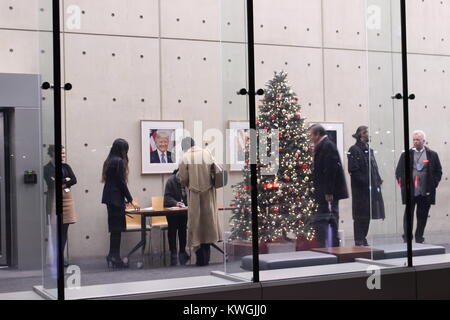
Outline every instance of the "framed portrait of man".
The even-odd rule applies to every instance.
[[[184,121],[141,121],[142,160],[142,174],[155,174],[170,173],[178,167],[178,160],[181,154],[181,141],[183,137]]]
[[[247,141],[249,138],[249,121],[229,121],[229,151],[230,171],[240,171],[245,167],[246,147]]]

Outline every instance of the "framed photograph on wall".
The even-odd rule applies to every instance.
[[[249,139],[249,130],[250,126],[248,121],[244,120],[245,121],[229,121],[229,151],[230,171],[240,171],[244,168],[245,164],[245,148],[247,139]]]
[[[337,147],[339,153],[341,157],[341,161],[343,165],[344,163],[344,125],[343,123],[333,122],[312,122],[308,124],[310,125],[309,126],[316,124],[318,124],[322,125],[325,129],[329,139],[335,143]]]
[[[167,121],[143,120],[141,123],[141,137],[142,151],[141,155],[142,161],[142,174],[155,174],[172,173],[178,166],[178,161],[182,153],[181,150],[181,142],[183,138],[184,130],[184,121]]]

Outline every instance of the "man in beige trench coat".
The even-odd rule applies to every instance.
[[[210,258],[210,245],[223,240],[222,235],[222,229],[218,212],[216,190],[212,184],[211,177],[211,169],[213,162],[213,158],[211,154],[208,150],[197,147],[191,137],[183,139],[182,148],[185,153],[182,158],[179,165],[179,175],[181,184],[188,189],[188,200],[189,206],[187,232],[187,245],[195,250],[197,260],[196,265],[201,266],[208,265]]]

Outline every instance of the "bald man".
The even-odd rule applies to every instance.
[[[425,240],[423,236],[428,217],[429,212],[431,205],[435,205],[436,201],[436,190],[442,177],[442,167],[437,153],[425,146],[426,136],[423,131],[419,130],[413,133],[413,148],[409,150],[410,154],[410,164],[412,181],[410,182],[411,198],[411,219],[413,219],[414,210],[417,205],[417,225],[415,235],[415,239],[416,243],[423,243]],[[403,153],[400,158],[396,171],[396,177],[402,192],[402,199],[404,206],[406,203],[405,163],[405,154]],[[407,225],[407,217],[405,210],[404,219],[404,230],[403,239],[406,243]]]

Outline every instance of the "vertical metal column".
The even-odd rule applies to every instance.
[[[257,145],[258,143],[256,133],[256,116],[255,87],[254,35],[253,0],[247,0],[247,34],[248,56],[248,79],[249,119],[251,132],[250,141],[250,160],[251,182],[250,188],[251,192],[252,222],[253,276],[253,282],[259,282],[259,240],[258,217],[258,201],[257,178],[257,167],[256,163],[257,155]]]
[[[62,160],[61,156],[62,138],[62,127],[61,123],[62,119],[61,114],[61,59],[60,52],[61,48],[60,31],[60,0],[52,0],[53,34],[53,72],[54,94],[54,122],[55,156],[55,192],[57,224],[57,282],[58,300],[65,300],[64,289],[65,289],[64,280],[64,254],[62,246],[62,226],[63,222],[62,211]]]
[[[412,170],[411,166],[409,138],[409,101],[408,76],[407,41],[406,4],[406,0],[400,0],[401,10],[401,22],[402,44],[402,69],[403,91],[403,110],[404,132],[405,162],[405,174],[406,210],[407,225],[406,223],[407,232],[406,236],[407,242],[407,253],[408,267],[413,267],[412,254],[412,219],[411,204],[412,197],[411,192]]]

